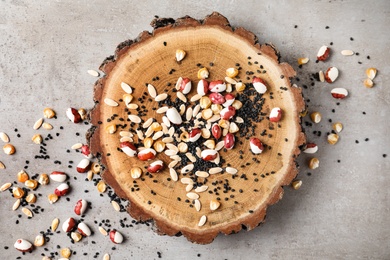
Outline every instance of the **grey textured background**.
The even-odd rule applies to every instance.
[[[113,259],[157,259],[160,251],[163,259],[390,259],[390,192],[390,139],[389,135],[390,97],[389,83],[390,37],[390,1],[186,1],[43,1],[1,0],[0,8],[0,131],[8,133],[18,153],[10,157],[0,152],[0,160],[8,167],[0,172],[0,183],[14,181],[17,173],[29,162],[27,172],[31,175],[61,169],[73,177],[70,181],[73,188],[69,202],[64,199],[51,206],[44,197],[56,187],[54,183],[35,191],[44,195],[36,202],[46,210],[29,221],[11,210],[13,200],[8,192],[0,193],[0,250],[2,259],[14,259],[20,255],[24,259],[40,259],[41,253],[58,252],[57,246],[69,247],[78,253],[70,259],[92,259],[97,251],[100,259],[104,253],[109,253]],[[91,182],[87,182],[73,169],[67,169],[68,161],[73,160],[76,164],[81,158],[79,154],[65,152],[73,143],[85,141],[83,135],[89,126],[72,124],[65,118],[65,111],[68,106],[91,108],[94,79],[85,72],[89,69],[97,69],[105,57],[112,54],[117,44],[127,39],[134,38],[143,30],[151,30],[149,24],[155,15],[177,18],[186,15],[200,19],[214,11],[220,12],[228,18],[233,26],[242,26],[258,35],[261,43],[272,42],[281,52],[283,61],[289,62],[297,69],[300,85],[306,84],[310,87],[304,91],[310,111],[319,110],[323,115],[323,122],[307,129],[309,141],[315,141],[319,146],[320,168],[309,172],[306,166],[309,156],[305,155],[300,158],[302,168],[298,177],[303,180],[303,186],[297,192],[287,187],[283,200],[269,209],[266,223],[251,232],[243,231],[235,235],[217,237],[212,244],[204,246],[188,243],[184,237],[159,237],[146,225],[137,225],[133,228],[119,228],[119,220],[127,216],[113,211],[108,196],[99,196]],[[46,247],[48,252],[41,248],[25,256],[13,249],[13,244],[19,237],[33,241],[38,232],[47,230],[54,216],[64,220],[73,215],[73,205],[80,197],[92,202],[92,209],[87,212],[85,221],[96,232],[93,236],[73,246],[62,231],[52,237]],[[32,126],[47,105],[58,111],[58,119],[49,121],[55,127],[51,132],[55,139],[46,142],[51,159],[45,161],[32,159],[40,149],[29,140],[33,134]],[[99,234],[94,221],[99,222],[106,218],[126,236],[126,242],[115,249],[109,239]],[[310,86],[310,74],[334,65],[341,71],[339,79],[332,85],[316,82],[315,86]],[[343,122],[345,128],[337,145],[331,146],[326,143],[326,132],[332,130],[328,118]],[[365,89],[362,84],[365,69],[371,66],[377,67],[379,71],[374,89]],[[331,59],[325,63],[315,64],[315,57],[320,45],[333,43]],[[348,88],[351,95],[338,106],[329,93],[333,86]],[[344,48],[359,52],[360,56],[344,57],[339,54]],[[311,61],[299,70],[296,62],[297,57],[309,57]],[[312,134],[313,130],[322,131],[321,138]],[[53,160],[62,160],[62,165],[54,165]],[[47,130],[39,129],[40,133],[47,134]]]

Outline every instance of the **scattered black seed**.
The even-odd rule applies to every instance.
[[[384,159],[385,158],[387,157],[387,154],[384,154],[382,155]]]
[[[298,28],[298,25],[294,25],[294,28]]]
[[[164,41],[163,44],[165,46],[167,46],[167,42]]]

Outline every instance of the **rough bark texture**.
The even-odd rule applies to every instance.
[[[115,55],[106,59],[99,68],[106,74],[96,82],[94,94],[95,106],[90,115],[90,119],[93,126],[87,134],[91,150],[97,156],[104,167],[103,178],[115,191],[118,196],[129,200],[128,213],[137,220],[154,220],[159,234],[174,235],[182,234],[190,241],[202,244],[211,243],[219,233],[228,234],[239,232],[244,226],[249,231],[264,222],[267,207],[277,202],[283,196],[283,186],[290,184],[297,174],[296,158],[300,152],[299,147],[305,143],[305,138],[300,125],[300,114],[305,108],[300,88],[292,86],[290,80],[296,73],[289,64],[279,62],[279,54],[272,45],[260,45],[256,36],[243,28],[232,28],[226,18],[218,13],[214,12],[203,20],[197,20],[187,16],[176,20],[163,18],[152,21],[153,32],[143,32],[134,40],[128,40],[120,44],[115,51]],[[261,112],[269,114],[272,107],[279,106],[285,112],[279,126],[269,122],[267,118],[257,124],[255,135],[270,147],[257,157],[250,153],[248,139],[240,138],[243,143],[227,153],[221,152],[226,161],[239,170],[235,179],[227,173],[211,175],[208,180],[209,190],[215,189],[211,182],[228,180],[235,192],[230,191],[225,194],[220,189],[219,194],[205,192],[201,194],[202,210],[198,212],[186,202],[185,184],[168,180],[169,175],[168,168],[150,178],[144,174],[144,180],[136,179],[136,186],[140,191],[134,191],[134,183],[129,174],[130,168],[136,164],[142,168],[147,165],[118,151],[120,127],[115,134],[107,134],[104,128],[111,123],[121,124],[130,122],[118,122],[119,117],[127,118],[123,102],[117,107],[110,107],[104,104],[104,99],[108,97],[117,101],[125,94],[120,87],[120,82],[126,82],[133,87],[135,100],[146,91],[145,83],[152,83],[160,94],[167,88],[167,82],[171,82],[173,88],[178,77],[186,76],[196,80],[197,62],[209,68],[211,80],[223,79],[227,68],[239,63],[242,68],[239,75],[244,82],[251,82],[246,79],[245,71],[253,71],[255,75],[264,78],[269,86],[269,90],[264,96],[266,100]],[[221,198],[221,208],[213,212],[209,208],[209,200],[217,197]],[[186,50],[187,55],[180,65],[175,60],[175,50],[179,48]],[[150,114],[143,119],[154,117],[161,122],[161,117],[152,110],[153,102],[145,102]],[[207,215],[208,220],[204,226],[198,228],[197,224],[201,215]],[[109,123],[106,119],[115,113],[119,116]],[[267,130],[272,136],[259,136],[263,129]],[[193,82],[193,89],[188,96],[196,94],[196,82]],[[161,153],[159,158],[169,163],[168,157]],[[257,73],[260,63],[267,70]],[[240,155],[239,150],[244,151],[244,160],[238,159]],[[259,164],[253,162],[253,156],[261,160]],[[167,73],[172,67],[176,70],[172,75]],[[161,79],[155,82],[151,79],[157,76]],[[251,163],[242,168],[245,162]],[[208,66],[211,61],[215,66]],[[173,96],[173,91],[167,91]]]

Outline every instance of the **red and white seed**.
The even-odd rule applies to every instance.
[[[281,119],[282,115],[282,111],[279,107],[275,107],[271,110],[270,114],[269,119],[271,122],[279,122]]]
[[[264,147],[261,141],[257,138],[254,137],[250,139],[250,148],[252,152],[252,153],[257,154],[261,154],[263,152],[264,148]]]

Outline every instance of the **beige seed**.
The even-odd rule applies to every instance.
[[[318,112],[312,112],[310,116],[311,120],[315,123],[319,123],[321,121],[322,117],[320,113]]]
[[[51,227],[52,232],[55,232],[57,230],[59,223],[59,219],[57,218],[55,218],[52,220]]]
[[[337,122],[333,124],[333,129],[337,132],[339,133],[340,132],[343,130],[343,126],[342,123],[338,122]]]
[[[207,185],[203,185],[201,186],[196,188],[195,191],[195,192],[199,193],[204,192],[208,189],[208,186]]]
[[[40,134],[37,134],[33,135],[33,136],[31,140],[33,141],[33,143],[37,144],[41,144],[43,141],[43,139],[41,135]]]
[[[105,253],[107,254],[104,254],[103,259],[104,260],[110,260],[110,258],[109,254]]]
[[[100,73],[98,71],[90,69],[91,70],[87,70],[87,73],[92,76],[97,77],[101,76],[100,75]]]
[[[172,126],[171,125],[170,121],[169,120],[166,116],[163,116],[162,119],[163,123],[168,127]]]
[[[235,133],[239,131],[239,129],[236,123],[232,122],[231,122],[229,126],[229,132],[231,133]]]
[[[221,128],[228,129],[230,125],[230,122],[227,120],[222,119],[220,120],[219,120],[218,124]]]
[[[186,142],[190,141],[189,140],[189,136],[188,132],[185,131],[181,133],[180,136],[180,140]]]
[[[133,103],[131,103],[134,97],[132,96],[134,95],[128,94],[124,94],[122,97],[123,101],[125,104],[127,108],[131,108],[129,106]]]
[[[139,167],[133,167],[132,169],[131,167],[130,174],[133,179],[137,179],[141,177],[142,173],[142,169]]]
[[[133,137],[134,136],[131,132],[127,131],[120,131],[119,134],[121,137]]]
[[[178,91],[177,93],[176,91],[177,98],[178,98],[185,103],[187,102],[187,99],[182,92]]]
[[[106,129],[106,133],[110,134],[114,134],[115,133],[117,129],[116,124],[112,123],[114,124],[111,124],[107,126],[106,125],[105,131]]]
[[[198,194],[193,192],[190,192],[185,195],[190,199],[198,199],[199,197],[199,195]]]
[[[188,145],[186,143],[182,142],[181,141],[178,145],[178,151],[181,153],[186,153],[188,150]]]
[[[186,114],[186,120],[189,121],[192,119],[193,110],[190,106],[188,109],[187,107]]]
[[[174,127],[170,127],[168,131],[168,134],[172,137],[174,135],[175,131]],[[183,129],[182,131],[184,132]]]
[[[128,118],[129,118],[131,122],[136,123],[141,123],[141,118],[139,116],[135,115],[129,115]]]
[[[177,154],[178,152],[179,151],[171,150],[165,150],[164,153],[168,156],[172,156]]]
[[[172,161],[168,164],[168,168],[173,168],[177,165],[179,161]]]
[[[201,149],[198,147],[194,148],[196,149],[196,155],[199,157],[197,158],[201,158]]]
[[[164,150],[166,145],[165,142],[162,141],[162,140],[158,140],[154,142],[153,147],[156,152],[160,153]]]
[[[242,102],[236,99],[235,99],[232,105],[236,110],[239,110],[242,106]]]
[[[177,49],[176,52],[175,56],[177,61],[178,62],[182,61],[185,57],[186,56],[186,52],[185,51],[181,49]]]
[[[112,200],[111,203],[115,211],[120,212],[120,205],[114,200]]]
[[[143,132],[140,130],[136,130],[137,136],[139,140],[144,140]]]
[[[121,82],[121,87],[123,90],[124,91],[129,94],[132,94],[132,89],[130,85],[124,82]]]
[[[298,58],[298,65],[302,65],[308,63],[309,59],[310,58],[305,57],[303,58]]]
[[[145,129],[149,127],[153,122],[154,119],[152,118],[147,119],[143,124],[142,127]]]
[[[202,144],[205,146],[210,149],[214,149],[215,147],[215,141],[212,139],[210,139],[206,141]]]
[[[167,143],[171,143],[175,140],[171,137],[164,137],[162,140],[162,142]]]
[[[11,144],[7,144],[3,146],[3,150],[5,154],[10,155],[14,154],[16,150],[14,146]]]
[[[220,206],[220,202],[218,200],[214,199],[213,198],[210,202],[210,210],[214,211],[218,209]]]
[[[29,175],[23,170],[21,170],[21,171],[17,173],[17,178],[18,182],[20,182],[25,183],[28,179],[29,181]]]
[[[26,216],[31,218],[32,216],[33,218],[33,214],[32,211],[25,207],[24,208],[23,206],[22,211]]]
[[[93,171],[91,170],[90,169],[87,173],[87,177],[88,181],[91,181],[93,179],[94,175]]]
[[[244,83],[240,82],[238,82],[235,86],[236,91],[239,92],[243,92],[245,90],[246,86]]]
[[[192,116],[195,117],[196,117],[196,116],[199,112],[201,108],[199,104],[198,104],[194,107]]]
[[[225,171],[230,174],[234,174],[233,175],[237,173],[238,172],[237,169],[236,169],[232,167],[226,167]]]
[[[202,96],[198,94],[194,94],[196,95],[192,96],[190,100],[191,102],[195,102],[201,99]]]
[[[2,192],[8,190],[12,185],[12,183],[7,183],[3,184],[0,188],[1,193]]]
[[[53,128],[53,126],[49,123],[44,122],[42,125],[42,127],[46,130],[52,130]]]
[[[157,140],[158,139],[164,135],[163,131],[159,131],[155,133],[152,138],[153,140]]]
[[[4,164],[4,162],[3,164],[0,160],[0,169],[5,169],[6,168]]]
[[[91,168],[92,172],[95,174],[99,174],[101,170],[101,165],[97,162],[93,162]]]
[[[148,84],[148,87],[147,85],[149,95],[153,98],[156,98],[157,94],[157,92],[154,86],[150,84]]]
[[[302,181],[300,180],[296,180],[292,182],[291,185],[294,190],[298,190],[302,185]]]
[[[33,180],[29,179],[31,180],[26,180],[24,184],[26,187],[31,189],[34,190],[38,187],[38,181],[34,180]]]
[[[219,173],[223,171],[223,169],[219,167],[215,167],[210,169],[209,169],[208,173],[211,174],[215,174]]]
[[[217,143],[215,147],[216,152],[217,151],[221,150],[224,146],[224,141],[221,141]]]
[[[197,73],[198,80],[199,79],[205,79],[209,77],[209,72],[207,68],[206,67],[202,67],[204,68],[199,69]]]
[[[3,132],[0,132],[0,138],[3,142],[8,143],[10,140],[7,134]]]
[[[377,69],[375,68],[369,68],[367,69],[366,70],[366,74],[368,78],[372,80],[376,77],[377,71]]]
[[[104,101],[105,104],[112,107],[115,107],[119,105],[116,101],[110,98],[105,98]]]
[[[342,50],[341,53],[343,56],[350,56],[354,54],[355,53],[351,50]]]
[[[157,95],[155,99],[156,102],[164,101],[168,96],[168,94],[167,93],[164,93]]]
[[[325,76],[323,71],[321,69],[319,72],[319,78],[321,82],[325,82]]]
[[[230,78],[233,78],[237,76],[239,72],[238,69],[231,67],[233,68],[230,68],[226,69],[226,76]]]
[[[76,232],[72,232],[71,235],[71,237],[74,242],[78,242],[82,239],[82,235],[80,233]]]
[[[233,91],[232,84],[228,83],[226,85],[226,90],[224,90],[228,93],[231,93]]]
[[[195,163],[197,160],[195,156],[188,152],[185,154],[188,159],[193,163]]]
[[[223,106],[219,104],[212,104],[211,107],[212,112],[213,110],[213,114],[220,114],[220,113],[223,108]]]
[[[154,132],[153,128],[151,127],[153,126],[149,126],[145,133],[145,137],[149,137],[152,136],[152,135]]]
[[[120,140],[120,142],[124,142],[128,141],[129,142],[133,142],[133,138],[125,136],[126,137],[121,137]]]
[[[207,120],[207,121],[212,123],[217,121],[220,120],[221,116],[220,118],[220,115],[213,115],[212,117]]]
[[[229,84],[233,84],[233,85],[237,84],[237,81],[235,80],[231,77],[225,77],[225,81],[229,83]]]
[[[176,145],[169,143],[167,143],[166,146],[168,149],[173,150],[177,152],[179,151],[178,147]]]
[[[194,164],[189,164],[185,166],[181,169],[181,172],[182,174],[190,172],[194,169]]]
[[[14,203],[12,207],[13,212],[14,211],[18,209],[21,203],[21,199],[17,199]]]
[[[193,188],[193,184],[190,184],[186,185],[186,189],[185,187],[186,192],[190,192]]]
[[[186,184],[193,184],[193,180],[191,178],[185,177],[180,179],[181,183]]]
[[[210,130],[206,128],[202,128],[201,131],[201,136],[206,139],[210,138],[211,134]]]
[[[314,157],[315,158],[311,158],[309,161],[309,164],[308,165],[310,169],[315,169],[319,167],[319,159]]]
[[[42,260],[53,260],[51,258],[47,256],[43,256]]]
[[[106,183],[102,180],[100,180],[97,185],[97,188],[98,192],[103,193],[105,192],[107,188]]]
[[[337,143],[339,138],[340,137],[336,134],[329,134],[327,138],[328,142],[328,143],[333,145]]]
[[[43,111],[43,113],[44,117],[50,119],[55,117],[56,115],[55,111],[53,109],[49,108],[45,108]]]
[[[202,118],[206,120],[210,119],[213,115],[213,111],[210,109],[206,109],[201,112],[202,116]]]
[[[52,204],[53,204],[58,201],[59,197],[55,194],[49,194],[48,197],[49,203]]]
[[[199,177],[205,178],[209,177],[209,173],[208,173],[205,171],[197,171],[196,170],[195,175]]]
[[[166,112],[168,109],[169,108],[165,106],[163,107],[162,107],[156,110],[156,113],[161,114],[167,113]]]
[[[236,118],[235,122],[238,123],[244,123],[244,122],[243,118],[239,117],[236,117]]]
[[[26,196],[25,200],[29,203],[31,204],[36,202],[37,198],[35,194],[31,193],[30,193]]]
[[[148,137],[144,139],[143,142],[145,148],[151,148],[154,142],[154,140],[152,138]]]
[[[200,98],[199,104],[202,109],[206,109],[210,107],[212,103],[210,99],[211,98],[206,97],[208,96],[204,96]]]
[[[83,144],[81,143],[77,143],[73,145],[72,144],[71,149],[77,150],[75,149],[81,149]]]
[[[176,169],[170,168],[169,172],[170,170],[170,176],[173,181],[178,181],[178,176],[176,171],[174,170]]]
[[[85,120],[87,116],[87,112],[86,109],[82,108],[81,108],[77,110],[79,111],[78,112],[80,115],[82,120]]]
[[[13,187],[12,192],[14,198],[18,199],[24,197],[25,193],[23,189],[19,187]]]
[[[365,82],[363,82],[365,87],[368,88],[372,88],[374,86],[374,82],[369,78],[368,78],[363,81]]]
[[[61,256],[68,259],[71,255],[71,250],[68,248],[62,248],[60,251]]]
[[[37,235],[35,238],[34,242],[34,246],[39,247],[43,246],[45,243],[45,238],[44,236],[40,234],[41,235]]]
[[[99,231],[103,236],[107,236],[108,234],[108,232],[102,227],[100,225],[98,229]]]
[[[198,223],[199,228],[200,227],[204,225],[205,225],[205,224],[207,220],[207,219],[206,215],[202,215]]]
[[[194,205],[197,212],[198,210],[198,213],[201,209],[201,202],[197,199],[194,200]]]
[[[134,110],[138,109],[139,106],[136,104],[130,104],[126,107],[129,109]]]
[[[181,86],[181,84],[183,80],[183,78],[181,77],[179,77],[176,83],[175,88],[175,89],[179,91]]]
[[[49,184],[50,180],[48,175],[45,173],[41,173],[43,174],[40,174],[38,181],[38,183],[42,185],[46,185]]]
[[[34,124],[33,127],[34,131],[35,130],[39,129],[42,125],[43,122],[43,118],[38,119]]]

